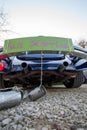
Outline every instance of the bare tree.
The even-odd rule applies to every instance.
[[[85,48],[87,45],[87,41],[85,40],[81,40],[77,43],[82,47]]]
[[[5,12],[3,8],[4,7],[0,7],[0,32],[6,32],[10,30],[7,29],[8,23],[7,14]]]
[[[8,14],[6,13],[4,8],[2,7],[0,7],[0,46],[2,46],[4,42],[4,39],[5,41],[6,37],[9,37],[7,36],[13,32],[10,30],[10,25],[8,21],[9,17],[8,19]]]

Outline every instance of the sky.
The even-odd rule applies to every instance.
[[[4,39],[21,37],[38,36],[48,36],[65,37],[72,38],[73,41],[76,41],[80,39],[86,39],[87,41],[87,0],[0,0],[0,6],[4,8],[5,11],[8,15],[9,27],[12,32],[11,32],[8,34],[4,35]]]

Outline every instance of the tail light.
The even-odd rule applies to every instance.
[[[0,71],[3,71],[5,66],[4,67],[4,63],[1,62],[0,65]]]
[[[0,56],[0,60],[2,60],[8,57],[8,55],[6,54],[1,54]]]

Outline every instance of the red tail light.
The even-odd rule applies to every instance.
[[[0,71],[3,71],[4,69],[4,63],[0,63]]]
[[[0,60],[2,60],[8,57],[8,55],[6,54],[3,55],[2,53],[0,56]]]

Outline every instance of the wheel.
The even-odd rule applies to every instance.
[[[87,84],[87,70],[84,70],[83,72],[84,78],[85,76],[84,84]]]
[[[14,86],[14,83],[10,81],[6,81],[3,79],[3,75],[1,73],[0,76],[0,89],[2,89],[12,87]]]
[[[0,78],[0,89],[3,88],[5,88],[4,84],[3,75],[1,73]]]
[[[84,82],[84,76],[82,71],[78,72],[77,73],[77,74],[75,78],[72,78],[65,81],[64,82],[63,84],[67,87],[65,88],[77,88],[81,86]]]

